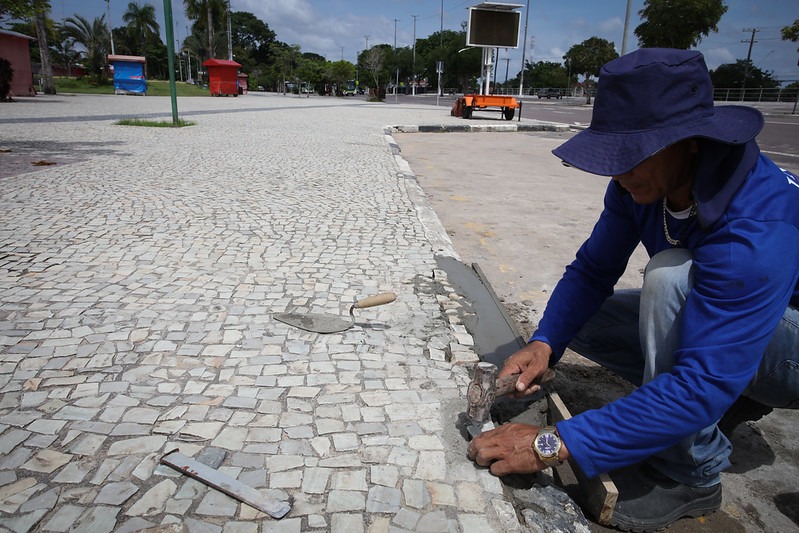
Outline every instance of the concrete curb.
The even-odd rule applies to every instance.
[[[492,132],[563,132],[567,131],[571,128],[568,124],[552,123],[518,124],[509,124],[475,124],[453,125],[402,125],[386,126],[386,130],[390,133],[434,133],[457,132],[475,133]]]

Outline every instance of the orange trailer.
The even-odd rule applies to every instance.
[[[496,107],[501,112],[503,117],[507,120],[512,120],[515,115],[516,109],[521,109],[521,103],[515,98],[510,96],[492,95],[468,94],[456,99],[451,111],[451,116],[461,117],[465,119],[470,119],[474,110],[483,110],[490,107]]]

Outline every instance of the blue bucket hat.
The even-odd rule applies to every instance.
[[[606,63],[601,69],[590,127],[576,135],[552,152],[566,163],[589,173],[607,176],[616,176],[626,173],[661,150],[679,141],[694,137],[710,139],[730,145],[744,144],[755,138],[762,128],[764,121],[761,112],[751,107],[727,105],[714,107],[712,83],[702,54],[696,51],[672,49],[643,48]]]

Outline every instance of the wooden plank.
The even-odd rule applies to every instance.
[[[557,468],[569,468],[573,476],[577,480],[589,512],[596,518],[599,524],[609,525],[618,497],[618,489],[607,474],[603,474],[595,478],[588,478],[582,471],[576,461],[569,459],[565,464]],[[559,395],[556,391],[552,390],[547,394],[551,424],[572,418],[571,414]]]

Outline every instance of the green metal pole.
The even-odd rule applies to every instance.
[[[164,0],[165,26],[168,55],[168,62],[170,85],[170,90],[173,124],[178,125],[178,112],[177,108],[175,70],[174,51],[173,21],[171,0]]]

